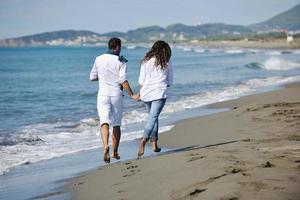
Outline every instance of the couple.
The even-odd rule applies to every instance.
[[[112,140],[112,149],[113,147],[112,157],[116,159],[120,159],[118,152],[118,150],[121,134],[120,128],[122,119],[123,97],[123,88],[127,92],[130,97],[137,101],[142,100],[147,108],[149,115],[144,131],[143,137],[140,144],[138,155],[139,157],[143,155],[146,144],[150,138],[154,152],[159,152],[162,150],[157,146],[158,134],[158,117],[165,104],[167,96],[167,88],[173,83],[173,74],[170,60],[171,56],[171,49],[167,42],[161,41],[155,42],[151,49],[146,54],[141,63],[140,75],[138,80],[140,87],[140,91],[138,94],[134,94],[127,79],[127,60],[122,56],[120,56],[121,48],[121,40],[118,38],[111,38],[108,43],[109,50],[104,54],[99,56],[96,58],[90,74],[90,79],[93,81],[99,81],[99,87],[97,101],[97,108],[100,121],[100,129],[104,152],[103,158],[106,163],[110,163],[109,142],[109,127],[113,127]]]

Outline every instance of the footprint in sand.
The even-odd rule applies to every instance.
[[[264,168],[271,168],[275,166],[275,165],[271,163],[268,161],[266,163],[261,166]]]
[[[84,185],[83,184],[85,183],[83,182],[77,182],[79,183],[75,183],[74,186]]]
[[[240,198],[236,197],[228,197],[230,198],[227,197],[225,198],[221,198],[221,200],[238,200]]]
[[[245,172],[247,170],[237,167],[233,167],[231,166],[227,168],[226,167],[225,172],[226,172],[230,174],[234,174],[242,172]]]
[[[257,192],[261,190],[266,188],[267,186],[266,184],[260,181],[254,181],[250,182],[239,182],[237,183],[243,187],[250,189],[248,190],[253,190]]]
[[[205,158],[205,156],[201,156],[200,154],[196,153],[192,153],[188,155],[190,156],[188,157],[190,157],[188,161],[186,162],[191,162],[196,160]]]
[[[141,171],[142,170],[138,169],[138,165],[131,165],[131,162],[127,162],[126,164],[125,162],[126,168],[125,168],[120,171],[124,171],[127,173],[122,176],[124,177],[129,177],[134,175]]]

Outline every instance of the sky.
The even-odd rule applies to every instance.
[[[257,23],[269,19],[275,15],[287,10],[300,3],[300,0],[0,0],[0,39],[16,37],[44,32],[70,29],[77,30],[88,30],[100,33],[104,33],[114,31],[120,31],[124,32],[138,28],[153,25],[158,25],[164,27],[176,23],[183,23],[188,25],[220,22],[228,24],[232,24],[247,25]]]

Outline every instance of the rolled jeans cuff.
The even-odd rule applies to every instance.
[[[158,140],[158,138],[156,137],[150,137],[150,141],[153,142],[159,141]]]

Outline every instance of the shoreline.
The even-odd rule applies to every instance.
[[[293,44],[288,44],[285,38],[276,39],[272,38],[262,38],[264,39],[250,40],[246,39],[236,40],[201,40],[181,41],[171,42],[169,43],[175,46],[193,46],[197,47],[216,48],[231,48],[262,49],[268,49],[272,50],[279,49],[291,50],[300,49],[300,38],[295,38]],[[107,44],[83,44],[79,45],[40,45],[18,46],[0,47],[0,49],[20,48],[74,48],[79,47],[77,48],[94,47],[105,47]],[[150,48],[153,41],[141,42],[129,42],[124,46],[131,48],[137,46],[145,47],[146,48]]]
[[[295,39],[294,43],[292,44],[288,44],[286,40],[287,39],[270,39],[266,39],[254,41],[242,40],[231,41],[233,40],[215,41],[201,41],[193,43],[189,43],[191,44],[195,44],[197,46],[206,46],[212,48],[245,48],[266,49],[299,49],[300,47],[300,39]]]
[[[177,152],[136,160],[132,160],[104,166],[100,169],[89,171],[78,177],[74,178],[65,186],[64,190],[73,194],[75,199],[97,199],[101,198],[108,199],[140,199],[141,195],[145,199],[193,199],[193,197],[208,199],[229,199],[230,196],[237,199],[270,198],[279,199],[290,197],[288,193],[300,195],[297,189],[300,185],[300,177],[298,161],[300,162],[300,146],[297,142],[300,138],[299,132],[300,83],[292,83],[281,89],[260,94],[256,94],[210,105],[211,108],[231,108],[227,111],[198,118],[189,119],[178,122],[173,129],[160,135],[160,145],[170,147],[190,147]],[[282,181],[263,180],[257,175],[261,173]],[[228,188],[218,194],[214,194],[213,190],[220,187]],[[208,144],[225,143],[221,145],[203,148],[204,143]],[[290,123],[294,123],[287,130],[279,128]],[[284,120],[274,121],[275,114]],[[283,145],[282,149],[278,147],[278,143]],[[281,131],[286,132],[288,135],[282,135]],[[236,141],[231,143],[225,144],[227,141]],[[210,133],[202,135],[198,132]],[[274,152],[281,155],[275,157]],[[259,118],[266,115],[266,119]],[[151,187],[150,191],[144,188]],[[259,158],[254,157],[257,153]],[[161,183],[156,186],[155,182]],[[292,153],[290,157],[287,152]],[[293,176],[293,179],[287,178]],[[264,163],[266,167],[262,167]],[[278,109],[282,110],[283,114]]]

